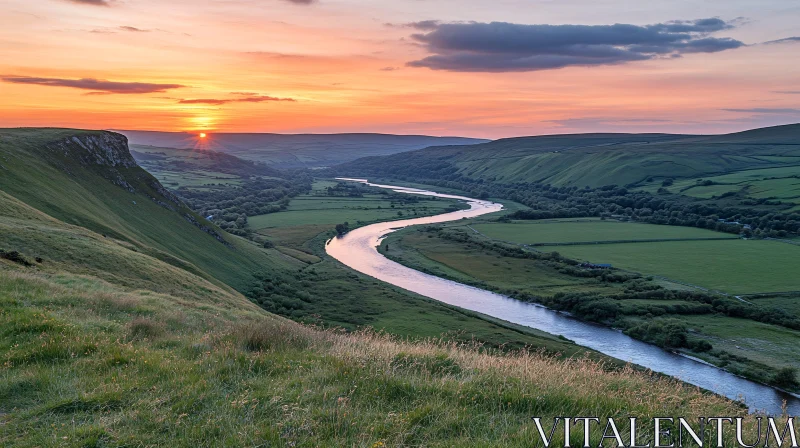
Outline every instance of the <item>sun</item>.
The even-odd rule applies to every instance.
[[[199,134],[199,138],[203,139],[207,137],[207,135],[208,134],[200,132],[202,133]]]

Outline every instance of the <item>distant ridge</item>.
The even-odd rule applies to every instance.
[[[477,180],[504,182],[528,182],[547,183],[559,186],[582,186],[627,185],[637,183],[649,178],[690,178],[739,170],[788,166],[800,166],[800,123],[721,135],[636,134],[599,133],[552,135],[510,138],[469,146],[432,147],[399,156],[370,157],[343,164],[334,169],[336,174],[404,178],[452,179],[459,176]]]
[[[179,148],[209,149],[234,155],[240,158],[264,162],[279,168],[315,168],[326,167],[368,156],[389,155],[433,146],[468,145],[488,142],[488,140],[457,137],[435,137],[420,135],[398,135],[374,133],[310,134],[238,133],[210,133],[206,139],[200,139],[196,133],[178,132],[136,131],[119,130],[118,132],[126,136],[133,145]]]

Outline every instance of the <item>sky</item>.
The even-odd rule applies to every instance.
[[[171,131],[312,133],[369,132],[463,136],[489,138],[576,132],[636,132],[723,133],[800,121],[800,1],[789,0],[204,0],[1,0],[0,5],[0,127],[38,126]]]

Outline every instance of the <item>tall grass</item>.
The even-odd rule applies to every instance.
[[[475,344],[433,339],[409,341],[370,330],[351,332],[317,329],[278,318],[244,305],[240,311],[212,301],[195,302],[147,291],[123,290],[101,281],[75,281],[64,287],[64,278],[2,265],[0,271],[0,445],[12,447],[101,446],[366,446],[531,446],[537,435],[529,417],[562,415],[639,416],[741,415],[745,411],[729,401],[674,381],[627,368],[614,370],[585,358],[559,360],[543,353],[523,350],[506,354]]]

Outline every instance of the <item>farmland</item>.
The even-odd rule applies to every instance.
[[[744,302],[731,296],[709,295],[698,289],[677,283],[692,283],[739,294],[796,288],[800,253],[797,246],[773,241],[730,239],[572,245],[566,242],[579,234],[568,226],[584,226],[586,235],[599,234],[605,224],[631,228],[630,236],[649,238],[662,226],[594,221],[567,221],[529,222],[522,224],[489,222],[479,219],[474,222],[403,230],[389,236],[381,250],[388,257],[412,268],[523,300],[538,302],[552,308],[570,312],[579,317],[620,328],[630,335],[665,347],[682,351],[751,378],[768,379],[780,368],[800,366],[796,359],[800,335],[794,323],[800,314],[796,295],[748,296]],[[537,226],[552,236],[547,239],[561,239],[566,243],[537,252],[532,248],[520,250],[517,243],[499,242],[470,229],[494,231],[518,225],[522,229]],[[598,263],[608,263],[643,274],[639,276],[618,269],[568,268],[564,257]],[[685,340],[675,347],[662,338],[671,331],[682,332]],[[756,315],[785,316],[785,320],[763,321]],[[520,231],[514,235],[520,241],[532,233]],[[513,232],[508,231],[505,241],[512,239]]]
[[[334,196],[326,194],[327,189],[338,184],[327,180],[319,180],[314,183],[310,193],[293,198],[285,211],[255,216],[248,218],[249,226],[259,234],[273,236],[305,230],[302,235],[295,235],[295,243],[300,238],[310,239],[322,231],[333,229],[336,224],[347,222],[352,226],[373,222],[439,214],[451,209],[463,207],[459,202],[445,199],[423,198],[405,195],[391,196],[384,190],[371,189],[360,197]]]
[[[565,256],[597,263],[610,263],[617,267],[636,271],[645,274],[663,276],[672,279],[736,295],[797,290],[800,276],[800,247],[789,244],[771,241],[738,239],[727,241],[681,241],[667,242],[591,245],[560,246],[555,249]]]
[[[736,236],[708,230],[688,227],[669,226],[621,222],[613,220],[604,220],[588,218],[568,219],[525,221],[516,221],[509,223],[485,223],[473,225],[474,229],[489,237],[494,239],[511,241],[522,244],[550,244],[605,241],[651,240],[670,240],[716,238],[736,238]]]

